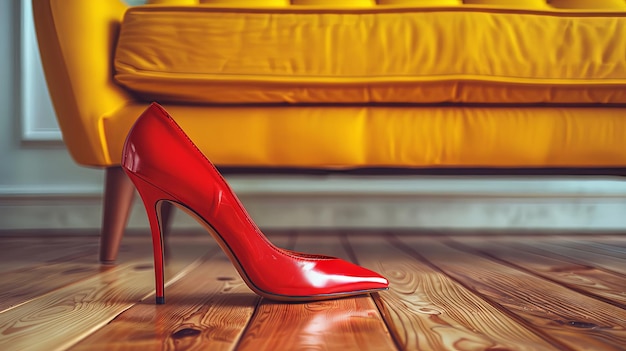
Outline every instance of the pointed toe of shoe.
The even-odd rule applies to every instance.
[[[332,293],[348,293],[367,292],[387,289],[389,285],[388,280],[376,272],[340,259],[326,261],[325,269],[320,269],[326,272],[327,280],[327,284],[326,288]]]
[[[363,290],[380,290],[389,288],[389,283],[387,279],[381,275],[375,272],[365,268],[360,267],[358,268],[362,268],[356,277],[357,280],[359,280],[361,285],[366,289]]]

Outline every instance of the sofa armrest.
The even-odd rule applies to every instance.
[[[113,79],[112,57],[119,26],[127,6],[118,0],[33,0],[33,14],[41,57],[48,87],[65,143],[70,153],[76,162],[83,165],[102,166],[110,166],[111,162],[101,127],[101,117],[106,113],[114,111],[132,99],[130,95],[115,83]]]

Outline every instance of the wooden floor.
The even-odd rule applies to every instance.
[[[209,235],[174,234],[168,242],[166,305],[154,305],[152,260],[148,234],[125,237],[117,267],[96,264],[98,238],[93,236],[27,235],[0,235],[0,350],[342,350],[626,350],[626,236],[612,235],[467,235],[380,232],[364,234],[349,232],[291,232],[270,234],[271,240],[282,247],[343,257],[382,273],[391,281],[391,290],[377,294],[313,303],[278,303],[259,298],[248,289]]]

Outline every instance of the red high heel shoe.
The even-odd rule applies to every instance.
[[[168,201],[185,210],[203,224],[228,256],[248,286],[259,295],[275,300],[302,301],[320,300],[366,293],[388,289],[388,281],[377,273],[337,258],[315,255],[308,255],[279,248],[270,243],[254,223],[226,182],[216,169],[161,106],[154,102],[139,118],[130,131],[123,149],[122,166],[135,185],[144,203],[148,216],[152,233],[156,281],[156,304],[164,304],[163,249],[160,216],[160,207],[163,201]]]

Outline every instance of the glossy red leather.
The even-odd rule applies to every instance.
[[[159,206],[162,201],[169,201],[188,210],[190,214],[197,216],[226,252],[248,286],[259,295],[276,300],[318,300],[365,293],[387,289],[388,281],[377,273],[340,259],[324,256],[308,255],[279,248],[269,242],[247,213],[241,203],[217,170],[162,107],[154,103],[141,115],[129,133],[123,150],[122,165],[140,193],[147,211],[153,238],[157,295],[157,302],[164,302],[162,237],[159,220]]]

